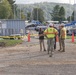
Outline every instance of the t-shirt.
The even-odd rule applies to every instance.
[[[39,39],[43,40],[44,39],[44,35],[40,35],[42,36],[39,36]],[[43,32],[43,31],[39,31],[39,35],[44,33]]]
[[[60,35],[62,39],[63,37],[65,40],[66,36],[66,28],[64,26],[61,30],[60,34],[62,35]]]

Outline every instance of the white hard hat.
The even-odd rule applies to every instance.
[[[51,24],[50,22],[49,26],[53,26],[52,22]]]
[[[65,26],[65,24],[63,23],[61,23],[61,26]]]

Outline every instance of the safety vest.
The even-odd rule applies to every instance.
[[[60,33],[60,37],[64,39],[66,38],[66,28],[65,27],[61,29]]]
[[[47,37],[48,38],[54,38],[57,32],[58,31],[54,28],[51,27],[47,28],[44,32],[44,33]]]

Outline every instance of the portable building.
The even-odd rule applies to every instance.
[[[25,33],[25,20],[13,20],[7,19],[9,20],[2,20],[1,18],[0,23],[0,36],[8,36],[12,34],[19,34],[24,35]]]

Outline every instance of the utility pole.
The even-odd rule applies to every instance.
[[[15,11],[16,13],[15,8],[15,3],[14,4],[14,20],[16,17]],[[16,0],[14,0],[15,1],[16,3]]]
[[[15,14],[15,3],[14,6],[14,20],[16,15]]]
[[[31,22],[33,19],[33,7],[31,10],[31,16],[30,14],[31,18]]]
[[[38,20],[38,7],[37,9],[37,22]]]
[[[21,19],[21,4],[20,6],[20,21]]]
[[[71,0],[69,0],[69,3],[70,7],[69,5],[70,11],[69,10],[70,13],[70,23],[71,21]]]
[[[74,1],[74,21],[76,21],[76,6],[75,8],[76,5],[75,0]]]

